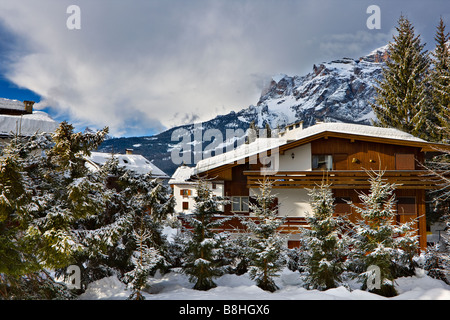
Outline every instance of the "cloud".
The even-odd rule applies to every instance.
[[[313,63],[349,56],[357,58],[383,44],[388,38],[393,23],[385,17],[389,11],[381,4],[384,29],[379,32],[371,32],[365,27],[367,2],[342,1],[202,0],[138,0],[128,1],[110,0],[106,1],[70,0],[1,0],[0,5],[0,31],[15,34],[14,48],[1,51],[2,64],[6,77],[19,86],[32,90],[43,98],[38,106],[81,126],[101,127],[109,125],[112,135],[141,135],[154,133],[190,121],[202,121],[232,110],[239,110],[257,102],[261,92],[271,75],[282,73],[300,75],[310,71]],[[81,30],[67,30],[67,7],[75,2],[81,9]],[[389,10],[400,14],[400,9]]]
[[[322,36],[319,45],[320,50],[328,52],[337,57],[338,54],[343,54],[348,57],[358,58],[358,54],[364,53],[364,49],[370,46],[383,46],[392,40],[392,36],[394,33],[393,29],[386,33],[380,32],[374,32],[362,30],[352,33],[334,34]],[[363,54],[369,53],[368,51]]]

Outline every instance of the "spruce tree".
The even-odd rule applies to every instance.
[[[109,275],[116,274],[134,291],[129,298],[136,299],[144,298],[141,292],[146,284],[147,277],[160,268],[163,272],[168,268],[168,253],[165,236],[161,232],[166,219],[173,211],[174,201],[167,186],[163,185],[149,174],[140,174],[119,166],[117,158],[113,155],[97,173],[103,184],[104,192],[108,200],[104,210],[95,215],[91,215],[79,223],[78,227],[83,235],[82,240],[83,250],[77,254],[77,263],[84,266],[83,274],[86,281],[90,282]]]
[[[407,18],[402,15],[399,19],[397,28],[398,35],[394,36],[394,41],[389,43],[388,51],[390,56],[382,70],[383,78],[375,89],[377,94],[375,102],[372,106],[377,118],[376,125],[395,128],[411,134],[418,137],[426,138],[427,134],[431,130],[426,121],[427,117],[435,111],[431,109],[427,79],[430,64],[428,54],[421,42],[419,35],[415,36],[415,31],[413,26]]]
[[[252,215],[251,217],[244,217],[241,222],[246,226],[249,233],[250,259],[249,273],[251,278],[256,281],[257,286],[266,291],[275,292],[278,288],[274,280],[278,273],[284,266],[286,261],[284,243],[284,239],[282,238],[278,229],[284,223],[284,219],[278,216],[278,208],[275,202],[276,196],[272,194],[272,185],[269,180],[265,179],[260,183],[259,192],[254,198],[255,201],[249,205]]]
[[[190,231],[190,237],[187,242],[184,267],[183,272],[188,275],[191,282],[195,283],[194,289],[199,290],[208,290],[217,286],[212,279],[221,275],[220,261],[221,241],[221,236],[214,232],[214,228],[221,226],[227,219],[215,219],[215,216],[220,213],[220,206],[224,204],[225,200],[219,197],[213,197],[212,192],[208,187],[207,180],[203,178],[199,178],[196,185],[195,207],[193,213],[185,216],[185,220],[192,229]]]
[[[397,275],[397,269],[401,268],[405,269],[413,270],[413,256],[417,253],[418,245],[416,231],[414,228],[416,221],[410,223],[398,224],[395,221],[396,210],[395,209],[395,197],[394,192],[396,185],[391,183],[387,183],[383,178],[383,172],[369,171],[370,190],[369,194],[360,193],[359,197],[361,201],[361,206],[351,204],[355,211],[359,214],[361,218],[355,225],[355,239],[352,259],[359,260],[360,279],[363,283],[363,289],[367,289],[367,282],[371,272],[367,272],[370,266],[375,266],[379,268],[380,272],[380,288],[375,288],[370,291],[385,296],[396,296],[397,292],[394,286],[394,280]]]
[[[431,53],[433,66],[430,76],[430,88],[432,92],[432,103],[435,107],[437,120],[434,124],[436,133],[435,141],[449,142],[450,136],[450,53],[449,46],[450,34],[445,29],[446,27],[441,17],[438,27],[437,28],[435,38],[436,45],[435,50]]]
[[[345,241],[346,237],[342,229],[343,224],[341,218],[334,216],[334,199],[332,193],[331,186],[323,182],[319,187],[312,190],[309,193],[312,210],[312,216],[307,217],[307,221],[311,229],[306,231],[306,237],[304,241],[306,254],[306,270],[305,283],[309,289],[325,290],[338,287],[342,282],[342,274],[345,268],[344,263],[346,256],[347,241]]]
[[[0,272],[0,299],[68,299],[73,297],[66,287],[55,282],[43,268],[43,263],[36,255],[36,248],[45,244],[41,242],[30,242],[26,235],[34,221],[34,213],[39,206],[34,201],[34,196],[37,192],[35,183],[32,178],[32,171],[38,168],[40,156],[39,149],[44,150],[49,148],[51,142],[50,136],[44,133],[34,135],[30,137],[14,137],[2,152],[0,160]]]
[[[10,144],[7,148],[4,155],[0,159],[0,274],[17,275],[22,275],[32,271],[36,271],[36,267],[23,239],[22,235],[27,228],[30,221],[28,215],[27,208],[31,203],[31,188],[24,173],[24,169],[18,155]]]
[[[103,186],[96,176],[88,171],[85,165],[86,159],[90,152],[98,147],[107,133],[107,128],[95,133],[75,133],[72,125],[62,122],[52,136],[53,145],[50,149],[45,151],[45,157],[39,157],[28,173],[34,185],[32,200],[35,205],[31,213],[33,216],[24,238],[35,245],[35,253],[44,268],[64,268],[74,262],[75,255],[83,250],[81,233],[77,230],[77,223],[91,215],[98,214],[103,211],[106,199],[102,196]]]

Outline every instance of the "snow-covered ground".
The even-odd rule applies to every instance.
[[[396,288],[400,295],[392,298],[387,298],[358,289],[359,283],[350,284],[351,290],[341,287],[324,291],[303,289],[299,273],[285,269],[276,280],[279,290],[273,293],[264,291],[257,287],[247,274],[239,276],[227,274],[215,280],[217,287],[206,291],[199,291],[192,289],[193,284],[189,282],[187,276],[175,271],[164,275],[157,275],[149,279],[149,289],[144,294],[147,300],[450,300],[450,286],[439,280],[434,279],[428,276],[419,268],[415,276],[396,279]],[[78,298],[82,300],[124,300],[131,294],[123,283],[114,276],[91,283],[84,294]]]

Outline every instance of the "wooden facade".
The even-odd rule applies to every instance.
[[[350,219],[354,221],[358,218],[356,213],[347,202],[350,201],[356,205],[361,204],[358,196],[361,192],[368,193],[370,185],[368,178],[367,170],[384,171],[383,177],[389,182],[396,183],[397,214],[396,221],[401,223],[413,220],[417,221],[417,229],[420,236],[419,240],[421,249],[426,249],[425,190],[436,188],[437,183],[436,177],[431,176],[422,165],[428,152],[435,152],[443,146],[411,139],[403,141],[398,139],[322,131],[298,140],[288,141],[275,150],[279,156],[289,157],[292,150],[301,146],[308,144],[310,155],[311,162],[308,170],[287,170],[281,165],[275,173],[266,175],[261,172],[261,164],[256,163],[248,157],[238,163],[224,163],[209,170],[203,171],[201,175],[222,181],[224,185],[224,197],[251,197],[251,190],[257,190],[259,181],[265,178],[271,180],[275,192],[289,190],[290,194],[295,194],[296,190],[309,189],[321,184],[324,179],[331,183],[335,198],[336,214],[350,213]],[[299,228],[306,225],[305,217],[301,214],[287,214],[285,223],[281,229],[283,233],[298,234]],[[238,218],[234,218],[221,230],[229,230],[242,229]],[[224,207],[224,215],[235,214],[230,204]],[[288,245],[293,246],[299,241],[294,237]],[[250,212],[239,212],[239,215],[251,217]],[[293,153],[291,161],[295,161]],[[286,201],[280,198],[279,202]]]

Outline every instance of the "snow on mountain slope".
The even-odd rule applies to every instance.
[[[319,121],[370,124],[375,117],[370,104],[374,101],[376,81],[382,77],[381,70],[384,62],[387,58],[387,45],[373,51],[367,55],[358,59],[344,58],[325,63],[314,65],[311,72],[302,76],[290,76],[281,74],[273,76],[269,86],[262,91],[261,96],[256,105],[252,105],[239,111],[216,117],[200,124],[204,131],[208,129],[217,129],[221,131],[224,138],[221,145],[225,150],[228,145],[225,141],[227,129],[246,131],[253,120],[259,128],[264,128],[267,122],[272,129],[303,120],[305,128]],[[170,175],[174,172],[178,164],[172,163],[171,152],[179,140],[173,134],[175,130],[182,129],[194,139],[195,125],[186,125],[179,127],[173,128],[151,137],[119,138],[107,140],[99,149],[104,152],[125,152],[125,148],[134,148],[135,152],[153,160],[156,165]],[[211,142],[207,141],[203,143],[203,148]],[[236,144],[236,139],[231,139],[232,144]]]
[[[335,122],[352,122],[369,124],[374,117],[370,104],[374,99],[376,80],[381,78],[381,62],[364,57],[358,60],[347,58],[312,66],[314,71],[304,76],[294,76],[274,77],[268,89],[262,94],[257,106],[251,106],[247,112],[255,114],[257,121],[254,122],[262,128],[266,122],[273,128],[291,123],[302,119],[306,126],[314,124],[316,120]],[[243,116],[245,120],[252,121],[250,117]]]

